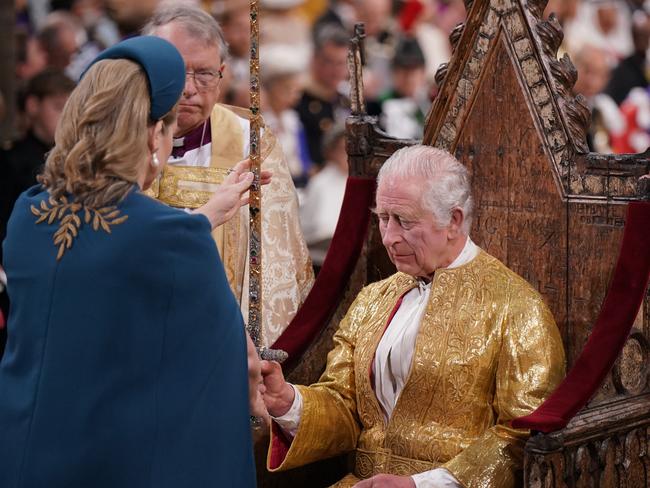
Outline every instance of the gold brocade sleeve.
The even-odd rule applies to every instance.
[[[502,347],[497,367],[493,407],[497,423],[459,454],[442,466],[448,470],[467,488],[509,488],[517,486],[518,475],[520,471],[524,444],[530,432],[511,428],[507,425],[511,419],[530,413],[541,404],[560,382],[564,376],[565,360],[562,342],[557,327],[549,310],[539,296],[524,292],[524,280],[519,279],[510,284],[515,288],[507,295],[512,297],[502,324]]]
[[[338,330],[334,336],[334,347],[327,357],[327,368],[317,383],[307,387],[297,386],[303,397],[303,410],[298,431],[283,462],[275,469],[268,468],[272,471],[286,470],[351,451],[356,447],[360,431],[360,425],[357,410],[354,365],[354,351],[358,329],[363,320],[369,302],[367,298],[371,286],[362,290],[339,325]],[[271,429],[271,440],[268,459],[270,460],[274,434]]]

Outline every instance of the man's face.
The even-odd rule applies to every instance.
[[[303,88],[300,76],[291,74],[277,78],[270,83],[267,89],[269,104],[273,107],[274,111],[279,112],[292,108],[297,104],[301,97]]]
[[[422,206],[423,184],[419,179],[399,177],[388,175],[382,179],[377,191],[376,210],[379,220],[379,227],[383,243],[391,260],[395,265],[397,270],[416,277],[428,277],[438,268],[448,266],[455,256],[450,256],[450,228],[439,228],[432,213]]]
[[[47,144],[53,145],[56,128],[65,104],[70,94],[60,94],[54,95],[46,96],[39,100],[36,96],[29,97],[26,101],[26,109],[33,131],[41,141]]]
[[[417,66],[413,67],[395,67],[393,70],[393,84],[396,90],[401,96],[413,98],[426,88],[426,74],[423,66]]]
[[[201,124],[208,119],[212,110],[218,99],[220,91],[220,79],[219,74],[225,67],[221,59],[221,54],[218,46],[207,44],[193,37],[182,27],[172,22],[156,29],[155,35],[168,41],[176,47],[182,56],[186,66],[186,71],[198,74],[214,74],[214,80],[207,86],[198,85],[194,76],[187,76],[183,93],[179,103],[177,129],[175,136],[183,136]]]
[[[574,87],[574,92],[582,94],[588,98],[593,97],[603,91],[610,77],[610,69],[607,58],[607,53],[599,49],[587,46],[576,57],[575,63],[578,73],[578,77]]]
[[[313,75],[316,81],[328,89],[334,91],[337,89],[339,84],[346,79],[348,75],[347,68],[347,56],[348,50],[347,46],[340,46],[333,43],[326,43],[314,56],[312,67]]]

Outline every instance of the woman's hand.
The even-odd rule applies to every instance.
[[[213,229],[230,220],[236,213],[240,207],[249,203],[248,191],[253,181],[254,177],[253,173],[249,171],[250,165],[250,160],[246,159],[236,164],[230,171],[228,175],[218,189],[206,204],[193,212],[205,215],[208,219]],[[261,184],[264,185],[270,183],[272,175],[271,171],[262,171],[260,176]]]

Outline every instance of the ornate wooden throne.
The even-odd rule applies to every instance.
[[[454,51],[449,64],[441,66],[435,77],[441,89],[427,120],[424,143],[448,150],[471,169],[476,205],[472,236],[478,244],[528,280],[542,293],[554,314],[564,340],[570,370],[578,360],[598,318],[617,261],[629,202],[650,197],[649,181],[638,178],[650,172],[649,152],[637,155],[604,155],[589,153],[585,139],[591,115],[583,97],[571,94],[577,74],[568,56],[556,59],[563,34],[556,19],[542,20],[546,0],[465,0],[468,14],[466,23],[455,28],[450,37]],[[587,405],[565,427],[551,433],[534,433],[525,447],[524,486],[537,487],[650,486],[650,366],[650,295],[646,295],[619,357]],[[379,240],[376,220],[372,216],[360,256],[351,273],[340,305],[302,353],[291,370],[290,379],[302,383],[314,382],[322,370],[336,324],[362,285],[387,276],[394,271]],[[352,178],[373,180],[385,159],[401,146],[417,142],[389,139],[365,113],[360,70],[360,38],[353,41],[353,115],[348,122],[348,151]],[[642,262],[650,252],[650,240],[647,228],[644,234],[645,249],[633,251]]]

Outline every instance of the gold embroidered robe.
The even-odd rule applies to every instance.
[[[314,281],[313,271],[307,248],[299,225],[297,195],[280,146],[270,129],[265,128],[261,140],[262,169],[273,171],[272,181],[262,189],[262,251],[263,255],[262,276],[262,344],[269,347],[285,329],[306,297]],[[197,167],[166,165],[161,176],[148,193],[162,202],[175,207],[195,209],[205,204],[227,175],[230,168],[244,158],[245,137],[240,118],[249,119],[251,114],[248,110],[216,104],[210,118],[212,140],[210,167]],[[240,304],[246,321],[248,306],[248,207],[246,206],[230,221],[214,230],[213,235],[223,262],[229,284]]]
[[[447,468],[465,487],[513,487],[521,464],[522,447],[529,432],[509,428],[508,422],[535,409],[563,378],[565,362],[561,338],[550,312],[539,295],[530,285],[495,258],[481,250],[474,260],[458,268],[436,270],[427,307],[418,333],[410,373],[390,419],[386,421],[375,395],[370,374],[375,351],[391,314],[401,296],[417,285],[411,276],[399,273],[363,289],[342,321],[334,339],[334,348],[328,356],[327,368],[317,384],[297,387],[303,396],[304,406],[299,428],[283,460],[274,451],[280,439],[272,432],[268,467],[273,471],[293,468],[320,459],[356,450],[355,471],[338,486],[351,486],[356,481],[381,473],[409,475],[439,467]]]

